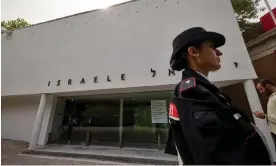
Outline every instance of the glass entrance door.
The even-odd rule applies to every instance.
[[[114,101],[113,101],[94,102],[86,105],[86,109],[83,113],[84,119],[84,127],[88,133],[90,138],[89,139],[89,144],[92,145],[103,145],[118,146],[119,138],[119,115],[120,103],[116,100]]]
[[[148,148],[155,149],[163,149],[166,141],[168,128],[168,117],[167,117],[169,102],[171,95],[171,91],[162,91],[160,92],[145,92],[139,93],[117,94],[90,96],[77,96],[72,100],[67,100],[65,105],[60,137],[59,142],[63,144],[88,145],[98,145],[122,147]],[[164,103],[157,107],[153,107],[153,101],[159,103]],[[156,121],[156,119],[161,118],[163,121]]]
[[[110,101],[112,100],[104,101],[97,101],[89,99],[78,99],[72,100],[67,100],[63,121],[63,128],[60,140],[60,143],[80,145],[104,145],[117,146],[119,139],[119,115],[120,103],[116,101]]]

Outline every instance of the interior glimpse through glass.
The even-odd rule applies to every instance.
[[[60,99],[57,105],[52,130],[50,134],[48,143],[53,143],[83,145],[97,145],[123,147],[130,147],[154,149],[163,149],[167,138],[168,122],[168,116],[167,116],[170,97],[171,97],[171,91],[162,91],[158,92],[150,92],[121,94],[103,95],[91,96],[77,96],[72,100]]]

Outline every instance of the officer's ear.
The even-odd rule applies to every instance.
[[[193,56],[194,57],[198,57],[199,55],[199,51],[196,47],[192,46],[190,46],[189,48],[188,46],[188,51],[189,55]]]
[[[199,43],[195,43],[188,47],[188,54],[192,56],[193,57],[198,57],[200,55],[200,51],[202,47],[203,42],[197,42]]]

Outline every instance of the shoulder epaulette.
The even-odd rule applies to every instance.
[[[192,78],[188,78],[181,81],[180,88],[180,93],[181,93],[189,89],[197,87],[196,86],[196,81],[195,77],[190,77]]]

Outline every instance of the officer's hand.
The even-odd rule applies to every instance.
[[[265,114],[263,112],[257,111],[253,113],[255,116],[261,119],[265,119]]]

